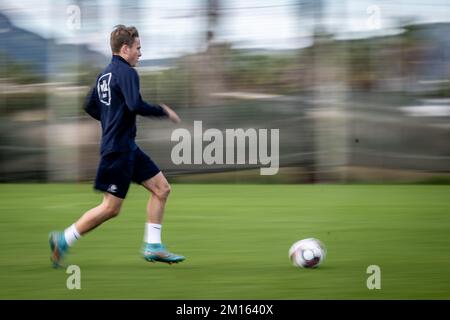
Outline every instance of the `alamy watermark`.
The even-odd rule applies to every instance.
[[[171,157],[173,163],[177,165],[184,164],[205,164],[209,165],[218,164],[236,164],[238,165],[249,164],[265,166],[260,168],[260,175],[276,175],[279,169],[279,129],[258,129],[250,128],[245,130],[241,128],[233,129],[225,129],[225,135],[220,129],[210,128],[204,131],[202,121],[194,121],[193,133],[184,128],[179,128],[173,131],[170,140],[179,142],[172,148]],[[203,142],[209,142],[204,149]],[[269,148],[269,133],[270,135],[270,151]],[[247,151],[248,149],[248,157],[246,157]]]
[[[370,15],[367,20],[366,23],[368,29],[373,30],[381,29],[381,10],[379,6],[375,5],[371,5],[366,8],[366,13]]]
[[[80,30],[81,28],[81,10],[79,6],[75,5],[68,5],[66,9],[66,13],[67,17],[66,22],[66,27],[70,30]]]
[[[67,289],[72,290],[76,289],[80,290],[81,288],[81,270],[79,266],[75,265],[71,265],[67,267],[66,272],[66,273],[71,275],[66,279],[66,285]]]
[[[366,273],[371,275],[367,278],[366,285],[369,290],[377,289],[381,289],[381,270],[379,266],[377,265],[371,265],[367,267]]]

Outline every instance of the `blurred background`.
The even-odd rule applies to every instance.
[[[116,24],[134,25],[139,29],[143,55],[137,69],[141,78],[141,91],[145,100],[155,103],[164,102],[174,108],[184,121],[178,126],[192,130],[194,120],[203,120],[203,128],[255,128],[280,129],[280,172],[274,176],[260,176],[256,165],[174,165],[169,157],[175,142],[170,141],[171,132],[178,127],[166,121],[139,118],[137,142],[159,165],[173,182],[249,182],[272,183],[363,182],[418,182],[449,183],[450,177],[450,4],[447,0],[374,1],[356,0],[227,0],[191,0],[179,1],[145,0],[11,1],[0,0],[0,181],[91,181],[97,168],[100,131],[99,123],[89,117],[82,109],[84,98],[100,72],[110,61],[109,35]]]

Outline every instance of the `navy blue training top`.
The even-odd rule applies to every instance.
[[[87,113],[95,119],[101,121],[102,131],[102,136],[100,152],[103,155],[113,152],[123,152],[136,150],[137,146],[135,142],[136,132],[136,115],[162,117],[168,116],[161,106],[149,104],[142,100],[140,92],[139,76],[134,68],[130,66],[126,60],[117,55],[113,55],[111,62],[98,77],[95,85],[88,94],[84,108]]]

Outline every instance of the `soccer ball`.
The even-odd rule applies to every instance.
[[[324,260],[326,256],[326,251],[325,247],[318,239],[312,238],[308,238],[306,239],[300,240],[294,243],[289,250],[289,258],[294,266],[298,267],[307,268],[315,268],[319,266]]]

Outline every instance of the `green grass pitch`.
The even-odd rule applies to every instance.
[[[50,230],[66,228],[84,212],[102,199],[88,184],[0,184],[0,299],[450,299],[450,186],[394,185],[173,185],[166,212],[162,238],[171,251],[186,255],[187,260],[179,265],[153,264],[144,261],[139,255],[143,234],[148,193],[142,187],[132,186],[119,217],[109,221],[84,237],[71,250],[67,263],[80,266],[81,272],[81,290],[67,290],[66,282],[69,276],[65,269],[55,270],[50,267],[47,235]],[[298,239],[316,237],[323,241],[328,251],[327,260],[317,269],[302,269],[293,267],[288,258],[288,248]],[[365,284],[369,275],[365,272],[370,264],[381,267],[381,290],[369,290]]]

